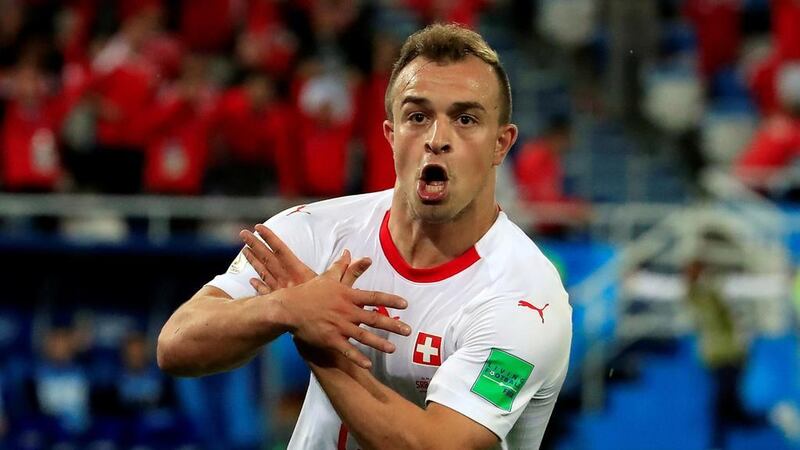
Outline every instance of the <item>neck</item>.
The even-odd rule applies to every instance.
[[[395,190],[389,221],[389,229],[394,243],[403,258],[411,267],[418,268],[434,267],[454,259],[466,252],[491,228],[498,216],[499,209],[494,199],[494,192],[489,193],[488,200],[476,199],[456,217],[450,221],[439,223],[426,222],[413,216],[404,198]]]

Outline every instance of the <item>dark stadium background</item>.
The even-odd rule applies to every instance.
[[[432,21],[455,21],[476,29],[497,49],[511,79],[520,139],[501,170],[498,195],[501,205],[557,265],[571,296],[575,329],[569,374],[542,448],[563,450],[800,449],[800,377],[797,342],[800,245],[798,205],[800,134],[800,1],[791,0],[0,0],[0,429],[0,449],[283,449],[291,432],[309,375],[288,338],[273,343],[253,363],[233,372],[195,379],[166,377],[154,363],[155,337],[170,312],[216,274],[224,271],[241,246],[236,233],[282,210],[317,199],[389,188],[393,182],[391,153],[382,136],[383,95],[397,47],[411,32]]]

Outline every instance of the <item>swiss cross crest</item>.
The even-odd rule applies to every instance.
[[[423,332],[419,332],[414,346],[413,357],[413,362],[417,364],[431,366],[440,366],[442,359],[442,352],[441,347],[442,341],[442,337],[429,334]]]

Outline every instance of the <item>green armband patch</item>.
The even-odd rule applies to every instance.
[[[499,349],[493,348],[490,353],[470,391],[500,408],[510,412],[514,400],[522,388],[532,372],[534,365],[509,353]]]

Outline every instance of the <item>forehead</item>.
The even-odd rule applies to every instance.
[[[397,106],[405,96],[416,96],[426,98],[435,104],[439,103],[448,104],[455,102],[477,102],[484,106],[486,110],[497,114],[499,105],[499,83],[493,67],[478,58],[470,55],[460,61],[440,63],[421,57],[416,58],[400,71],[395,81],[392,104]]]

